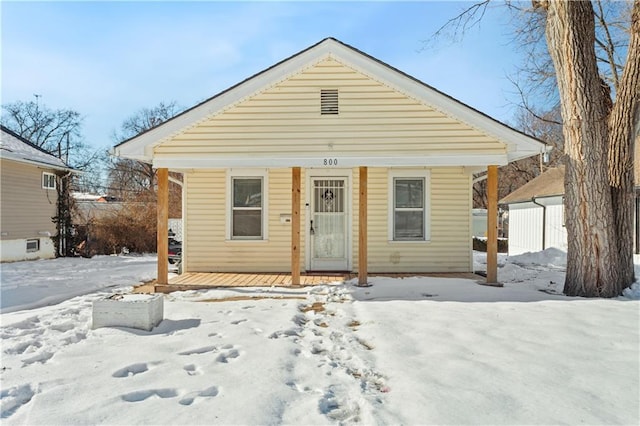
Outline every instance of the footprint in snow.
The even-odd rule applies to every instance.
[[[286,383],[287,386],[296,391],[300,393],[308,393],[312,391],[312,390],[309,386],[302,387],[297,383],[293,381],[290,381]]]
[[[84,332],[76,332],[61,340],[64,345],[74,344],[86,339],[88,333]]]
[[[191,376],[199,374],[201,374],[199,368],[194,364],[189,364],[183,367],[187,374]]]
[[[332,385],[319,402],[319,408],[322,414],[324,414],[331,419],[336,421],[343,422],[348,420],[350,422],[359,422],[360,406],[354,401],[345,396],[341,398],[339,395],[345,393],[346,389],[338,385]]]
[[[145,400],[151,397],[156,396],[163,399],[176,397],[178,394],[176,390],[171,388],[167,388],[163,389],[153,389],[149,390],[137,391],[122,395],[121,399],[127,402],[140,402]]]
[[[4,419],[9,417],[17,411],[21,407],[31,401],[35,393],[29,384],[12,387],[8,389],[4,389],[0,392],[1,408],[0,418]]]
[[[218,349],[214,346],[207,346],[199,348],[184,351],[177,354],[187,356],[189,355],[200,354],[217,351],[216,350]]]
[[[226,351],[220,354],[215,360],[221,363],[227,363],[239,357],[240,356],[240,352],[239,351],[235,349],[230,349],[234,346],[229,345],[227,345],[231,347]]]
[[[231,324],[233,325],[237,325],[242,323],[248,321],[247,319],[239,319],[241,320],[232,321]]]
[[[36,350],[42,346],[41,342],[37,340],[31,340],[24,342],[20,343],[11,348],[6,349],[4,352],[7,354],[16,355],[20,355],[26,352],[32,352]]]
[[[62,332],[66,332],[71,330],[75,328],[75,327],[74,323],[69,321],[70,322],[66,322],[58,324],[54,324],[50,326],[51,329],[57,331]]]
[[[200,397],[209,398],[217,396],[219,392],[219,390],[215,385],[204,390],[196,392],[192,392],[184,396],[179,402],[182,405],[188,406],[192,404],[196,399]]]
[[[22,360],[23,364],[23,367],[36,363],[40,363],[43,364],[53,357],[53,353],[48,352],[44,351],[32,357]]]
[[[276,331],[269,336],[270,339],[278,339],[282,337],[289,337],[293,336],[300,337],[300,336],[302,332],[302,328],[290,328],[292,329]]]
[[[145,363],[136,363],[123,368],[116,371],[112,374],[112,377],[119,378],[123,378],[137,375],[148,371],[148,365]]]

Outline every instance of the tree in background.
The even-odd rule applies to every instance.
[[[518,34],[530,53],[524,66],[529,78],[528,83],[529,93],[522,97],[525,109],[533,111],[528,101],[545,99],[539,91],[550,94],[560,108],[562,119],[564,161],[566,165],[565,186],[565,205],[568,240],[567,272],[564,291],[567,295],[614,297],[634,281],[633,260],[634,143],[638,133],[640,90],[640,1],[623,2],[534,0],[532,9],[518,9],[516,3],[506,2],[512,9],[525,14],[526,19],[519,21]],[[454,25],[458,30],[468,28],[481,20],[490,0],[485,0],[469,7],[442,27]]]
[[[27,102],[18,101],[2,105],[2,124],[13,131],[49,153],[61,159],[73,168],[83,171],[82,175],[75,176],[71,189],[86,192],[98,190],[102,185],[102,175],[104,168],[106,156],[106,149],[93,148],[84,141],[82,133],[83,118],[79,112],[69,109],[52,109],[41,103],[32,101]]]
[[[516,116],[514,127],[545,142],[553,148],[549,155],[548,161],[544,161],[542,156],[531,157],[516,161],[500,168],[500,175],[498,191],[498,198],[501,199],[541,174],[549,168],[556,167],[562,164],[563,158],[563,140],[561,119],[559,107],[547,113],[537,112],[522,108]],[[473,204],[475,208],[487,208],[487,203],[486,172],[476,174],[476,181],[473,186]]]
[[[555,69],[562,113],[566,170],[565,177],[565,209],[568,237],[568,252],[565,294],[572,295],[614,297],[634,281],[633,260],[633,221],[634,189],[633,154],[638,122],[638,106],[640,102],[640,0],[636,0],[633,5],[625,65],[613,91],[599,73],[596,49],[595,11],[591,2],[544,1],[533,4],[546,13],[546,41]]]
[[[49,153],[61,159],[71,166],[81,170],[87,169],[96,154],[87,145],[83,140],[82,133],[83,119],[79,112],[69,109],[60,109],[54,110],[38,102],[28,101],[30,102],[19,101],[3,105],[2,124],[13,131]]]
[[[151,164],[129,159],[112,158],[108,172],[109,186],[119,193],[120,198],[126,199],[135,194],[154,191],[156,173]],[[166,103],[161,102],[154,107],[141,109],[124,120],[119,131],[114,132],[113,139],[119,143],[142,133],[164,122],[173,117],[181,110],[175,101]]]
[[[108,167],[108,183],[106,187],[111,195],[123,201],[121,207],[114,210],[108,215],[90,220],[83,230],[87,236],[84,248],[86,255],[119,253],[125,249],[138,252],[152,252],[156,250],[156,204],[157,200],[156,181],[156,171],[150,164],[133,160],[110,157]],[[154,127],[173,117],[179,110],[175,102],[161,103],[152,108],[143,108],[126,119],[122,124],[119,131],[113,133],[113,139],[117,142],[129,139]],[[173,218],[181,217],[182,191],[180,174],[172,173],[169,188],[169,216]]]

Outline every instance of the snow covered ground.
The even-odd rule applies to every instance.
[[[165,296],[165,320],[151,332],[122,328],[91,329],[91,302],[114,293],[130,291],[128,285],[155,276],[154,257],[100,257],[93,259],[62,259],[2,265],[1,364],[1,424],[355,424],[640,424],[639,301],[631,299],[640,289],[614,300],[571,298],[551,293],[562,292],[564,254],[550,249],[544,252],[500,259],[499,277],[505,288],[481,287],[471,280],[415,277],[403,279],[371,278],[372,287],[359,288],[348,282],[300,289],[266,288],[240,288],[172,293]],[[478,253],[476,263],[481,268],[485,259]]]

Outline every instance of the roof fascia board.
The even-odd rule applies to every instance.
[[[184,113],[137,137],[114,148],[114,153],[118,155],[123,154],[127,156],[140,155],[144,152],[142,156],[150,160],[152,155],[152,148],[173,135],[177,134],[207,118],[229,108],[247,98],[266,89],[282,81],[294,73],[323,60],[328,55],[329,46],[326,41],[318,45],[286,60],[282,63],[240,83],[237,87],[222,93]]]
[[[389,86],[407,96],[433,107],[444,114],[460,121],[478,130],[485,132],[506,144],[512,151],[517,150],[532,151],[537,154],[549,149],[540,141],[514,130],[455,99],[436,90],[398,70],[371,57],[366,54],[357,52],[352,48],[335,41],[335,50],[340,52],[336,59],[344,58],[346,64],[371,78]],[[512,145],[515,138],[517,148]]]
[[[294,167],[317,168],[350,168],[363,166],[374,167],[455,167],[466,166],[471,167],[493,165],[508,165],[508,157],[504,154],[495,154],[493,155],[439,155],[400,157],[385,157],[339,156],[332,160],[332,165],[325,165],[326,157],[267,157],[255,156],[211,157],[207,158],[195,157],[165,158],[167,157],[154,158],[152,165],[156,168],[196,169],[242,167],[282,168]]]
[[[72,168],[59,166],[37,161],[25,159],[17,158],[9,158],[4,156],[0,156],[1,160],[11,161],[36,166],[43,169],[47,169],[63,171],[67,171],[75,173],[81,173],[81,172]]]
[[[521,150],[519,151],[515,151],[507,152],[507,156],[510,163],[511,162],[519,160],[537,155],[541,155],[541,151],[531,150]],[[543,150],[542,152],[547,151],[547,149]],[[550,145],[549,148],[551,148]]]
[[[556,194],[554,195],[553,195],[536,196],[524,199],[520,199],[512,201],[508,201],[500,200],[498,204],[505,205],[519,204],[530,203],[534,206],[536,204],[532,202],[532,198],[536,200],[544,200],[556,198],[561,198],[565,195],[563,194]]]

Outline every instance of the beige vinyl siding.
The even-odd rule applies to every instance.
[[[290,268],[290,251],[291,225],[280,223],[280,214],[291,214],[291,169],[271,169],[268,173],[268,241],[226,241],[228,190],[226,186],[227,170],[197,170],[186,173],[185,224],[186,272],[288,272]],[[388,242],[389,205],[388,168],[370,168],[368,180],[369,198],[368,210],[369,272],[448,272],[469,271],[471,267],[470,213],[471,205],[471,177],[460,168],[430,168],[430,242]],[[358,168],[353,168],[352,173],[352,271],[358,271],[358,237],[359,215],[358,209],[359,181]],[[304,204],[301,208],[301,271],[305,268],[305,240],[308,226]],[[302,170],[302,204],[306,198],[305,176],[309,171]],[[319,175],[322,171],[314,170],[314,175]]]
[[[185,174],[186,188],[185,206],[186,260],[185,271],[194,272],[282,272],[290,270],[291,224],[279,221],[281,214],[291,214],[291,169],[270,169],[268,173],[268,224],[268,241],[230,241],[226,239],[227,218],[229,214],[227,204],[227,170],[202,170],[192,171]],[[301,209],[302,223],[305,223],[305,211]],[[304,234],[300,245],[304,248]],[[301,260],[301,268],[305,267]]]
[[[287,157],[292,152],[314,156],[329,154],[334,156],[348,155],[388,156],[390,152],[398,154],[420,152],[426,154],[447,154],[466,153],[501,154],[505,152],[504,145],[483,133],[457,121],[331,59],[327,59],[308,69],[234,106],[163,143],[155,148],[155,158],[174,158],[215,155],[217,159],[231,154],[262,155]],[[339,90],[339,115],[320,115],[320,90],[326,88]]]
[[[462,168],[430,168],[430,199],[429,212],[430,240],[426,242],[399,242],[389,241],[389,204],[393,198],[392,189],[388,187],[388,168],[370,168],[368,178],[369,203],[368,208],[368,268],[370,272],[465,272],[471,269],[470,193],[471,187],[469,174],[463,172]],[[354,227],[355,242],[357,240],[357,228]],[[357,252],[355,258],[357,266]]]
[[[40,238],[39,232],[50,232],[52,236],[56,233],[52,218],[56,213],[57,190],[53,189],[42,189],[42,172],[54,173],[54,171],[27,164],[1,159],[0,164],[0,186],[1,222],[0,229],[2,233],[1,240]]]

